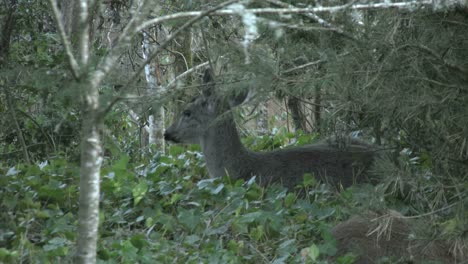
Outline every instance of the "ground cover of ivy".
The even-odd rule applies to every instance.
[[[295,190],[289,191],[279,186],[264,188],[258,186],[253,178],[248,181],[233,181],[229,177],[213,179],[207,177],[202,156],[197,146],[173,146],[169,147],[165,155],[157,154],[138,160],[123,154],[113,158],[106,158],[102,169],[98,263],[331,263],[330,257],[335,255],[335,242],[330,235],[330,228],[339,221],[367,208],[382,206],[383,194],[378,187],[365,186],[357,188],[353,187],[339,193],[316,182],[313,176],[305,174],[303,184]],[[1,166],[0,189],[1,200],[0,225],[0,262],[11,263],[69,263],[72,259],[77,234],[78,190],[79,172],[78,165],[59,157],[33,165]],[[250,138],[245,142],[250,148],[261,149],[291,141],[295,144],[304,144],[311,140],[310,136],[296,136],[283,133],[277,137]],[[353,263],[354,256],[350,254],[336,259],[333,263]]]

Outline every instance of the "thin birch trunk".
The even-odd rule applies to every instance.
[[[268,133],[268,102],[263,102],[259,103],[258,115],[257,122],[257,126],[258,132],[260,135],[264,135]]]
[[[290,111],[291,111],[291,115],[293,122],[295,130],[295,131],[300,130],[306,132],[307,130],[306,122],[304,114],[301,108],[301,106],[300,102],[297,98],[293,97],[291,97],[287,99],[287,105]]]
[[[96,247],[98,234],[99,212],[100,182],[100,170],[102,162],[102,144],[100,136],[99,129],[103,124],[102,120],[98,117],[99,103],[99,94],[96,86],[88,84],[88,87],[83,87],[85,91],[84,94],[85,99],[82,111],[83,122],[82,127],[81,159],[80,174],[80,187],[78,233],[77,252],[75,262],[84,264],[95,263],[96,259]]]
[[[98,92],[99,81],[86,81],[90,78],[87,74],[87,70],[89,66],[90,48],[90,24],[92,20],[90,17],[91,6],[95,3],[91,0],[81,0],[79,4],[78,33],[77,47],[78,61],[81,73],[79,77],[81,85],[83,102],[82,109],[82,125],[81,148],[80,181],[78,235],[76,259],[76,263],[91,264],[96,262],[96,256],[99,216],[99,202],[100,190],[99,186],[100,178],[100,172],[102,161],[102,144],[99,133],[99,129],[103,124],[102,119],[98,117],[99,113],[99,90]]]
[[[149,115],[148,120],[149,131],[148,140],[149,145],[155,145],[158,150],[164,152],[165,144],[163,135],[165,128],[164,124],[165,112],[163,106],[154,108],[151,115]],[[161,91],[160,81],[156,75],[156,69],[154,61],[153,61],[145,65],[145,75],[147,83],[148,94],[156,94],[157,99]],[[151,43],[150,38],[147,32],[143,32],[143,57],[146,61],[154,50],[153,44]]]
[[[322,118],[321,119],[322,113],[322,104],[321,87],[317,85],[316,84],[315,91],[315,96],[313,102],[314,102],[313,111],[313,116],[312,125],[311,129],[316,131],[314,132],[321,132]]]

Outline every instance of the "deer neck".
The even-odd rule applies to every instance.
[[[242,144],[232,115],[229,113],[223,118],[217,121],[208,128],[200,143],[204,154],[208,170],[212,178],[213,177],[222,177],[227,173],[232,177],[237,178],[241,175],[237,175],[239,168],[247,157],[247,151]]]

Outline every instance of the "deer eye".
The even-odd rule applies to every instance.
[[[188,110],[184,110],[183,112],[183,116],[188,118],[189,117],[191,116],[191,112]]]

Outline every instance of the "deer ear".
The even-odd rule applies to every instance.
[[[213,73],[212,69],[206,69],[204,73],[203,79],[203,83],[202,94],[206,97],[207,97],[211,96],[214,92],[214,82]]]
[[[252,94],[250,90],[249,89],[245,89],[241,91],[237,91],[230,96],[229,97],[228,102],[231,108],[245,103],[249,101],[252,97]]]
[[[205,70],[203,78],[203,83],[206,84],[213,82],[213,72],[211,68],[209,68]]]

